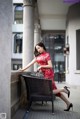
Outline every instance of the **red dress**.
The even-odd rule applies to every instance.
[[[55,89],[57,89],[57,88],[54,81],[54,72],[52,68],[41,68],[41,70],[43,74],[45,79],[53,80],[52,81],[52,87],[53,91]],[[50,55],[48,52],[43,52],[43,53],[36,57],[36,60],[39,65],[47,65],[49,60],[51,60]],[[56,95],[60,97],[62,95],[59,93]]]

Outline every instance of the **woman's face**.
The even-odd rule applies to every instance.
[[[39,53],[43,53],[44,51],[43,47],[36,45],[36,49]]]

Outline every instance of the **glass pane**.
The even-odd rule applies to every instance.
[[[22,68],[22,64],[13,64],[13,70],[19,70],[17,69]]]
[[[16,35],[15,33],[14,40],[14,53],[22,53],[22,33],[20,34],[21,33],[17,33]]]
[[[77,63],[76,66],[77,70],[80,70],[80,29],[76,31],[76,52],[77,58],[76,56],[77,60],[76,58]]]
[[[23,6],[21,5],[15,5],[14,16],[14,23],[17,24],[22,24],[23,22]]]
[[[63,76],[61,75],[64,75],[64,77],[65,78],[65,74],[64,74],[65,70],[65,62],[63,49],[65,45],[65,39],[64,34],[60,34],[54,33],[55,34],[51,33],[46,33],[48,34],[45,33],[43,37],[43,42],[45,45],[48,52],[50,53],[53,66],[53,68],[55,75],[55,79],[57,82],[60,78],[61,81],[60,77],[59,79],[60,76],[59,75]],[[62,79],[63,80],[66,80],[64,79]]]

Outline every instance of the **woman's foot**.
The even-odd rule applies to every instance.
[[[71,102],[68,107],[66,107],[68,108],[63,110],[65,111],[69,111],[71,107],[73,111],[73,104]]]
[[[68,96],[69,99],[70,96],[70,92],[68,88],[70,87],[64,86],[64,88],[67,92]]]

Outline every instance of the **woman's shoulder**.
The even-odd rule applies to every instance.
[[[44,56],[45,54],[45,58],[50,58],[50,53],[49,52],[45,52]]]
[[[49,52],[45,52],[46,55],[50,55],[50,53]]]

